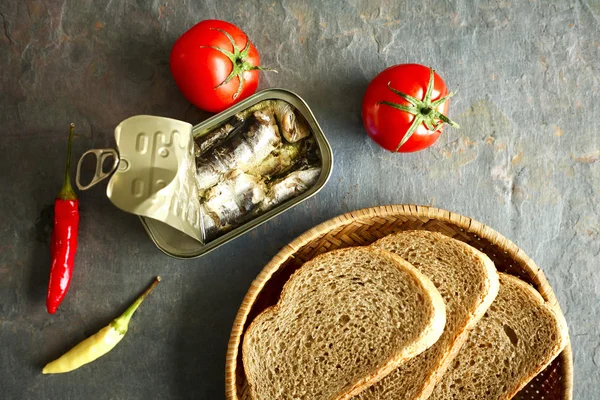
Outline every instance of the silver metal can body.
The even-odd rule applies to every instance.
[[[321,157],[321,172],[315,184],[307,191],[246,222],[232,230],[213,240],[204,244],[161,222],[148,217],[140,217],[146,232],[160,250],[172,257],[184,259],[199,257],[240,236],[315,195],[322,189],[331,175],[333,163],[333,155],[329,144],[309,107],[296,93],[283,89],[267,89],[256,94],[220,113],[193,127],[192,135],[198,137],[209,132],[224,123],[237,113],[265,100],[283,100],[291,104],[307,121],[317,144]]]

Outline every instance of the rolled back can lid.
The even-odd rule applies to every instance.
[[[119,154],[119,166],[107,185],[107,196],[115,206],[127,212],[160,221],[202,242],[200,206],[194,172],[195,168],[192,125],[183,121],[155,116],[139,115],[124,120],[115,128],[115,138]]]

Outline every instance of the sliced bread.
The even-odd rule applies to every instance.
[[[446,399],[477,400],[484,399],[489,400],[510,399],[553,360],[566,346],[568,339],[566,323],[562,314],[547,304],[538,292],[531,286],[515,277],[501,273],[499,294],[482,319],[471,332],[467,341],[441,381],[435,388],[430,398],[434,400]]]
[[[402,363],[422,352],[436,342],[443,331],[445,320],[445,308],[442,298],[431,282],[414,267],[396,255],[376,248],[354,247],[325,253],[304,264],[285,284],[278,304],[265,310],[252,322],[244,336],[242,350],[244,367],[252,398],[256,400],[292,399],[315,400],[329,400],[348,399],[383,377]]]
[[[468,337],[469,332],[482,317],[498,293],[499,282],[497,272],[492,261],[485,255],[469,245],[436,232],[420,231],[407,231],[386,236],[372,245],[395,253],[408,261],[433,282],[445,301],[447,320],[444,332],[438,341],[429,349],[398,368],[379,382],[360,393],[356,398],[362,400],[386,399],[401,400],[427,399],[449,365]]]

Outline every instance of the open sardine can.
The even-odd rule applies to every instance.
[[[138,215],[146,231],[157,247],[170,256],[178,258],[191,258],[198,257],[243,234],[314,195],[325,185],[331,173],[333,161],[331,148],[308,105],[297,94],[281,89],[270,89],[258,93],[222,112],[195,126],[183,121],[160,117],[143,115],[135,116],[122,121],[115,129],[116,149],[92,149],[82,154],[77,166],[76,183],[79,190],[86,190],[109,177],[106,193],[110,201],[121,210]],[[311,131],[320,159],[320,172],[314,184],[304,192],[244,221],[214,238],[209,237],[204,226],[206,208],[202,206],[196,179],[197,161],[194,142],[229,121],[236,115],[266,100],[282,100],[288,103],[303,117]],[[96,159],[94,175],[88,183],[82,183],[84,159],[93,155]]]

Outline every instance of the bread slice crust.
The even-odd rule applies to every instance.
[[[440,379],[467,339],[470,331],[483,316],[498,293],[499,285],[498,273],[492,261],[484,254],[465,243],[436,232],[422,231],[404,231],[381,238],[371,245],[397,254],[411,263],[433,282],[444,298],[447,308],[447,321],[444,333],[436,343],[429,349],[398,368],[376,384],[357,395],[354,400],[422,400],[427,399]]]
[[[410,264],[396,255],[380,249],[365,247],[353,247],[331,251],[316,257],[297,270],[284,286],[278,303],[264,311],[252,321],[243,338],[242,357],[253,400],[293,399],[314,400],[346,400],[382,378],[403,363],[424,351],[435,343],[443,331],[445,323],[445,306],[442,298],[431,281]],[[382,309],[391,314],[377,315]]]
[[[429,398],[433,400],[459,398],[467,400],[475,399],[508,400],[513,397],[556,358],[568,343],[568,331],[565,319],[561,312],[547,303],[532,286],[511,275],[500,273],[500,289],[497,297],[486,314],[471,333],[467,341],[449,369]]]

